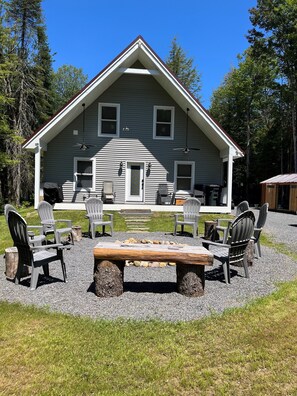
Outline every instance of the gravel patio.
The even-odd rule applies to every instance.
[[[47,308],[52,311],[94,318],[113,319],[119,318],[145,320],[152,319],[158,319],[168,321],[186,321],[198,319],[214,313],[220,313],[228,308],[241,306],[258,297],[266,295],[274,291],[278,282],[295,279],[297,275],[297,263],[286,256],[276,253],[271,249],[262,246],[262,258],[254,260],[254,264],[250,269],[250,279],[246,279],[242,268],[232,267],[231,278],[231,285],[225,285],[223,276],[216,263],[211,267],[206,267],[206,280],[204,297],[190,298],[181,295],[176,292],[176,280],[175,267],[169,266],[163,268],[125,267],[125,291],[121,296],[112,298],[99,298],[94,294],[93,275],[93,247],[100,241],[101,236],[94,240],[84,237],[81,242],[76,242],[70,251],[65,251],[65,256],[68,278],[68,283],[64,284],[61,280],[61,267],[59,263],[53,263],[50,267],[51,280],[40,276],[38,287],[35,291],[30,291],[28,279],[18,286],[7,280],[4,273],[5,269],[5,262],[2,255],[0,261],[0,299],[12,302],[18,302]],[[265,232],[276,240],[287,244],[297,252],[297,216],[292,214],[269,212]],[[188,237],[174,236],[169,233],[148,233],[140,234],[114,233],[113,237],[106,236],[102,237],[108,241],[124,241],[128,238],[166,240],[189,244],[201,244],[201,240]]]

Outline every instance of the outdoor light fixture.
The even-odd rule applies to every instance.
[[[123,167],[123,161],[121,161],[119,167],[120,165],[121,170]]]
[[[148,164],[148,170],[150,170],[152,165],[150,161]]]
[[[123,127],[123,130],[122,128],[123,132],[129,132],[129,127],[125,126],[127,127]]]

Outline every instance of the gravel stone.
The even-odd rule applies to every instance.
[[[30,279],[25,279],[19,286],[5,278],[5,264],[4,257],[0,257],[0,300],[48,308],[49,310],[73,315],[90,317],[96,319],[115,319],[119,318],[141,320],[157,319],[174,322],[195,320],[216,313],[221,313],[228,308],[242,306],[256,298],[267,295],[276,290],[278,282],[288,281],[297,277],[297,263],[284,255],[277,253],[272,249],[262,246],[262,258],[254,260],[254,265],[249,268],[250,279],[245,279],[243,268],[239,267],[231,267],[231,285],[226,285],[219,265],[216,261],[213,267],[206,267],[205,295],[201,297],[186,297],[176,292],[176,266],[167,266],[163,268],[129,266],[124,269],[124,292],[120,297],[106,298],[99,298],[94,294],[93,271],[94,264],[93,255],[93,247],[103,238],[107,241],[124,241],[128,238],[158,240],[195,245],[201,245],[201,240],[186,236],[174,236],[170,233],[148,233],[130,234],[115,232],[113,237],[107,236],[99,236],[95,240],[85,237],[74,245],[71,250],[65,252],[65,260],[67,268],[68,284],[63,284],[60,262],[50,264],[50,273],[53,278],[46,278],[41,274],[36,291],[30,291],[29,286]],[[264,231],[276,241],[286,243],[291,250],[297,251],[297,215],[269,211]],[[255,210],[256,218],[259,211]]]

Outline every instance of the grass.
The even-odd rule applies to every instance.
[[[96,321],[59,314],[50,313],[44,310],[0,302],[0,341],[1,345],[0,366],[0,394],[45,395],[225,395],[297,395],[296,333],[297,281],[281,285],[278,291],[269,297],[263,298],[243,309],[232,309],[221,315],[197,321],[173,324],[156,321]]]
[[[174,219],[173,213],[161,212],[153,212],[151,220],[148,224],[150,232],[162,231],[164,232],[173,231]],[[88,220],[85,216],[85,211],[75,210],[66,210],[64,211],[61,210],[53,212],[56,219],[71,219],[73,225],[78,225],[82,227],[82,232],[85,233],[88,231]],[[5,248],[12,246],[13,244],[4,215],[0,215],[0,225],[1,229],[0,244],[0,254],[4,252]],[[21,214],[29,225],[39,225],[40,221],[37,212],[34,208],[30,207],[28,208],[18,208],[19,213]],[[114,214],[114,231],[126,231],[126,226],[125,221],[121,214],[117,212],[109,212]],[[213,220],[217,218],[219,214],[213,214],[209,215],[205,214],[200,216],[199,223],[199,231],[201,235],[204,231],[204,221],[209,220]],[[185,226],[185,231],[192,232],[192,227]]]
[[[46,310],[0,302],[0,394],[7,395],[145,395],[297,395],[297,344],[296,339],[297,281],[282,284],[274,294],[257,300],[243,308],[226,310],[223,315],[213,315],[206,319],[182,323],[171,323],[156,321],[135,321],[121,320],[113,321],[95,320],[51,313]],[[155,214],[150,225],[152,231],[167,231],[172,229],[172,214]],[[82,212],[59,212],[59,217],[68,217],[87,230],[87,222]],[[284,245],[276,244],[264,237],[262,242],[297,260],[297,256]],[[36,224],[36,212],[31,208],[20,211],[30,224]],[[119,229],[124,226],[121,219],[116,217],[115,224]],[[213,219],[216,215],[201,216],[201,222]],[[5,228],[3,216],[0,216],[1,231]],[[4,231],[1,238],[7,240],[8,230]],[[200,233],[204,230],[200,224]]]

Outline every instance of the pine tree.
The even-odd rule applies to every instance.
[[[30,155],[22,151],[21,144],[24,139],[29,136],[39,123],[43,121],[50,112],[49,96],[51,65],[51,57],[46,39],[45,28],[42,19],[41,0],[7,0],[6,4],[5,23],[10,32],[11,37],[15,42],[15,46],[9,50],[16,59],[11,68],[12,72],[6,79],[6,91],[13,99],[13,103],[6,106],[6,112],[9,122],[9,126],[14,132],[14,138],[9,140],[6,145],[6,152],[10,153],[15,163],[7,168],[8,200],[20,204],[22,186],[28,189],[32,183],[32,176]]]
[[[194,64],[194,60],[187,57],[185,52],[177,42],[177,38],[174,38],[171,44],[171,47],[169,55],[166,61],[166,64],[169,68],[178,78],[185,87],[194,95],[200,100],[201,82],[201,78]]]

